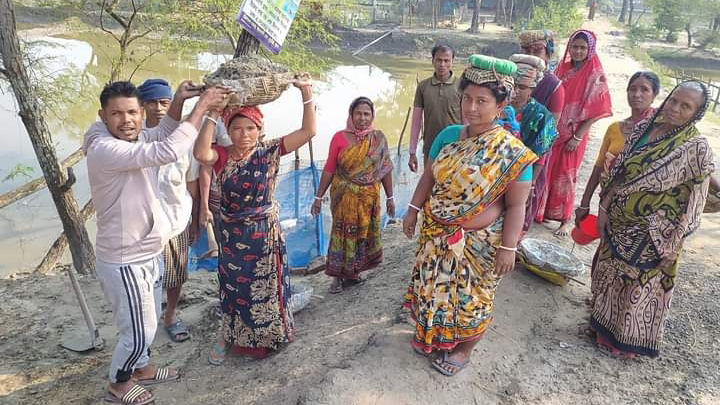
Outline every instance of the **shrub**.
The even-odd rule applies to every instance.
[[[656,27],[650,26],[639,25],[631,26],[628,32],[628,38],[632,44],[636,46],[647,40],[653,39],[657,39],[659,33]]]
[[[579,11],[579,0],[545,0],[536,2],[536,6],[528,23],[528,29],[545,29],[552,30],[556,35],[556,37],[565,37],[582,26],[583,17]]]

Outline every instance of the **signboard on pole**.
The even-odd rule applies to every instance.
[[[275,54],[278,54],[287,35],[298,10],[301,0],[244,0],[236,20],[240,24],[257,39],[269,50]]]

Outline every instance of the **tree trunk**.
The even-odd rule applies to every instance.
[[[13,7],[10,0],[0,0],[0,51],[7,77],[18,104],[19,112],[32,144],[63,226],[64,232],[68,239],[75,269],[82,274],[94,273],[95,255],[83,219],[80,214],[77,203],[58,162],[49,131],[26,70],[16,33],[16,22]]]
[[[121,80],[122,72],[127,61],[127,46],[120,42],[119,44],[120,48],[120,52],[117,61],[112,62],[112,64],[109,82],[113,82]]]
[[[634,0],[628,0],[628,19],[627,23],[630,27],[632,24],[632,22],[634,10]]]
[[[628,13],[629,0],[623,0],[622,6],[619,17],[618,18],[618,22],[623,23],[627,22],[626,21],[627,11]]]
[[[483,0],[473,0],[474,6],[474,8],[472,18],[471,25],[469,29],[469,32],[473,33],[477,33],[479,29],[479,14],[481,2]]]
[[[508,25],[512,25],[513,24],[515,20],[514,17],[515,11],[515,7],[514,0],[509,0],[510,2],[510,11],[509,9],[510,24]]]
[[[234,58],[244,55],[258,54],[260,43],[251,33],[246,30],[243,30],[238,39],[237,44],[234,55]]]
[[[714,31],[716,31],[720,30],[720,16],[716,16],[714,19],[713,24],[713,26],[712,30]]]
[[[434,30],[438,28],[438,24],[437,5],[437,1],[435,0],[431,0],[430,5],[431,5],[432,17],[432,29]]]
[[[688,37],[687,42],[687,47],[690,48],[692,47],[692,43],[693,39],[691,25],[692,24],[688,23],[685,28]]]
[[[372,19],[373,23],[376,23],[377,21],[377,0],[373,0],[372,3]]]

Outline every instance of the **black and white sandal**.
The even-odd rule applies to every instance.
[[[180,377],[179,374],[171,375],[170,373],[170,369],[165,367],[160,367],[156,369],[155,377],[148,379],[138,379],[138,384],[145,386],[149,386],[169,382],[178,381]]]
[[[106,402],[115,403],[126,405],[144,405],[154,403],[155,399],[153,395],[141,385],[135,385],[121,398],[116,397],[114,394],[108,391],[106,394],[104,399]],[[147,393],[151,394],[149,398],[145,400],[141,401],[135,401],[142,396]]]

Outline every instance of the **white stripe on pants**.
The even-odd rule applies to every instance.
[[[109,376],[112,383],[128,381],[135,369],[144,367],[149,364],[149,348],[155,336],[160,305],[159,296],[162,292],[162,274],[163,270],[162,253],[154,258],[146,261],[126,264],[113,264],[102,262],[99,258],[96,262],[97,277],[100,282],[105,295],[112,307],[115,324],[119,331],[119,339],[113,353]]]

